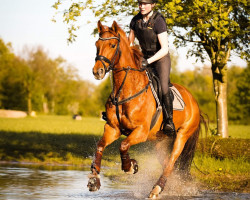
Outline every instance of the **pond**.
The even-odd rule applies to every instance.
[[[52,200],[56,199],[61,200],[79,200],[91,200],[95,199],[99,200],[112,200],[145,199],[149,193],[148,189],[153,186],[144,186],[142,182],[134,185],[129,183],[125,184],[118,181],[113,181],[106,177],[102,176],[101,182],[102,186],[100,190],[96,192],[89,192],[86,186],[88,181],[87,176],[90,171],[57,169],[50,170],[39,167],[35,168],[31,168],[26,166],[8,165],[0,165],[0,200],[15,200],[20,199],[29,200]],[[214,199],[219,200],[229,200],[250,199],[250,194],[242,193],[217,193],[206,191],[198,191],[193,189],[188,193],[180,196],[176,193],[163,193],[160,199],[177,200],[192,200],[190,199],[199,200],[210,200]]]

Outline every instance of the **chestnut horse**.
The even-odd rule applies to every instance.
[[[170,138],[160,130],[163,118],[162,112],[154,127],[150,128],[151,121],[156,111],[156,102],[149,85],[149,81],[145,69],[142,69],[141,64],[142,54],[137,48],[131,47],[124,31],[114,21],[111,28],[102,25],[100,21],[98,23],[99,38],[96,43],[97,51],[96,62],[93,69],[93,73],[96,79],[100,80],[104,78],[105,74],[111,70],[113,71],[113,90],[106,104],[107,123],[105,124],[103,136],[98,143],[97,147],[91,168],[88,185],[90,191],[95,191],[100,189],[100,175],[101,161],[104,149],[116,140],[123,134],[127,136],[121,143],[120,150],[122,170],[128,173],[136,173],[138,170],[138,166],[135,160],[129,157],[128,151],[131,146],[148,140],[155,141],[156,150],[162,151],[162,138],[171,139],[173,140],[172,150],[170,156],[166,154],[165,158],[162,160],[163,172],[149,194],[149,198],[155,198],[162,192],[166,183],[167,179],[177,164],[179,169],[188,170],[192,161],[197,140],[199,135],[200,127],[203,118],[198,105],[193,96],[183,86],[176,84],[172,84],[178,89],[182,96],[185,103],[185,107],[183,111],[174,111],[173,116],[174,123],[177,131],[174,137]]]

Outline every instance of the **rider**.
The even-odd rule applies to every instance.
[[[163,102],[165,106],[163,106],[163,112],[166,122],[163,127],[164,132],[169,135],[173,135],[175,132],[175,127],[173,121],[173,103],[171,97],[172,93],[169,88],[170,78],[169,79],[171,64],[168,42],[167,27],[164,17],[158,12],[152,10],[155,6],[156,0],[138,0],[140,12],[136,15],[135,15],[131,21],[130,26],[129,41],[132,45],[136,37],[139,41],[144,57],[142,61],[142,67],[151,67],[155,69],[160,80],[163,96]]]

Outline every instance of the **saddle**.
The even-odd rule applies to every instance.
[[[150,130],[153,127],[158,119],[159,116],[162,109],[161,105],[163,105],[163,102],[162,95],[163,97],[162,90],[159,78],[155,75],[155,73],[152,68],[148,68],[147,70],[147,74],[149,79],[151,83],[150,84],[151,89],[157,103],[157,108],[156,113],[155,113],[151,122]],[[171,83],[169,83],[169,86],[173,103],[173,110],[183,111],[185,107],[185,103],[180,93],[175,86]]]

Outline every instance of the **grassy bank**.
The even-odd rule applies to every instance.
[[[85,118],[81,121],[75,121],[69,116],[39,116],[35,118],[12,119],[0,118],[0,161],[7,161],[29,162],[43,164],[68,164],[81,167],[86,166],[90,166],[97,142],[102,137],[104,122],[97,118]],[[229,132],[231,139],[227,140],[211,137],[205,141],[206,145],[202,148],[204,141],[200,140],[199,146],[191,169],[191,172],[197,180],[212,189],[250,192],[249,183],[250,176],[249,147],[248,147],[250,136],[250,126],[230,125]],[[113,170],[105,171],[105,175],[113,177],[122,173],[118,169],[120,168],[119,145],[122,139],[119,139],[106,149],[103,159],[102,165],[112,167]],[[130,155],[138,160],[141,168],[152,156],[153,148],[152,144],[147,142],[143,144],[137,145],[131,148]]]

